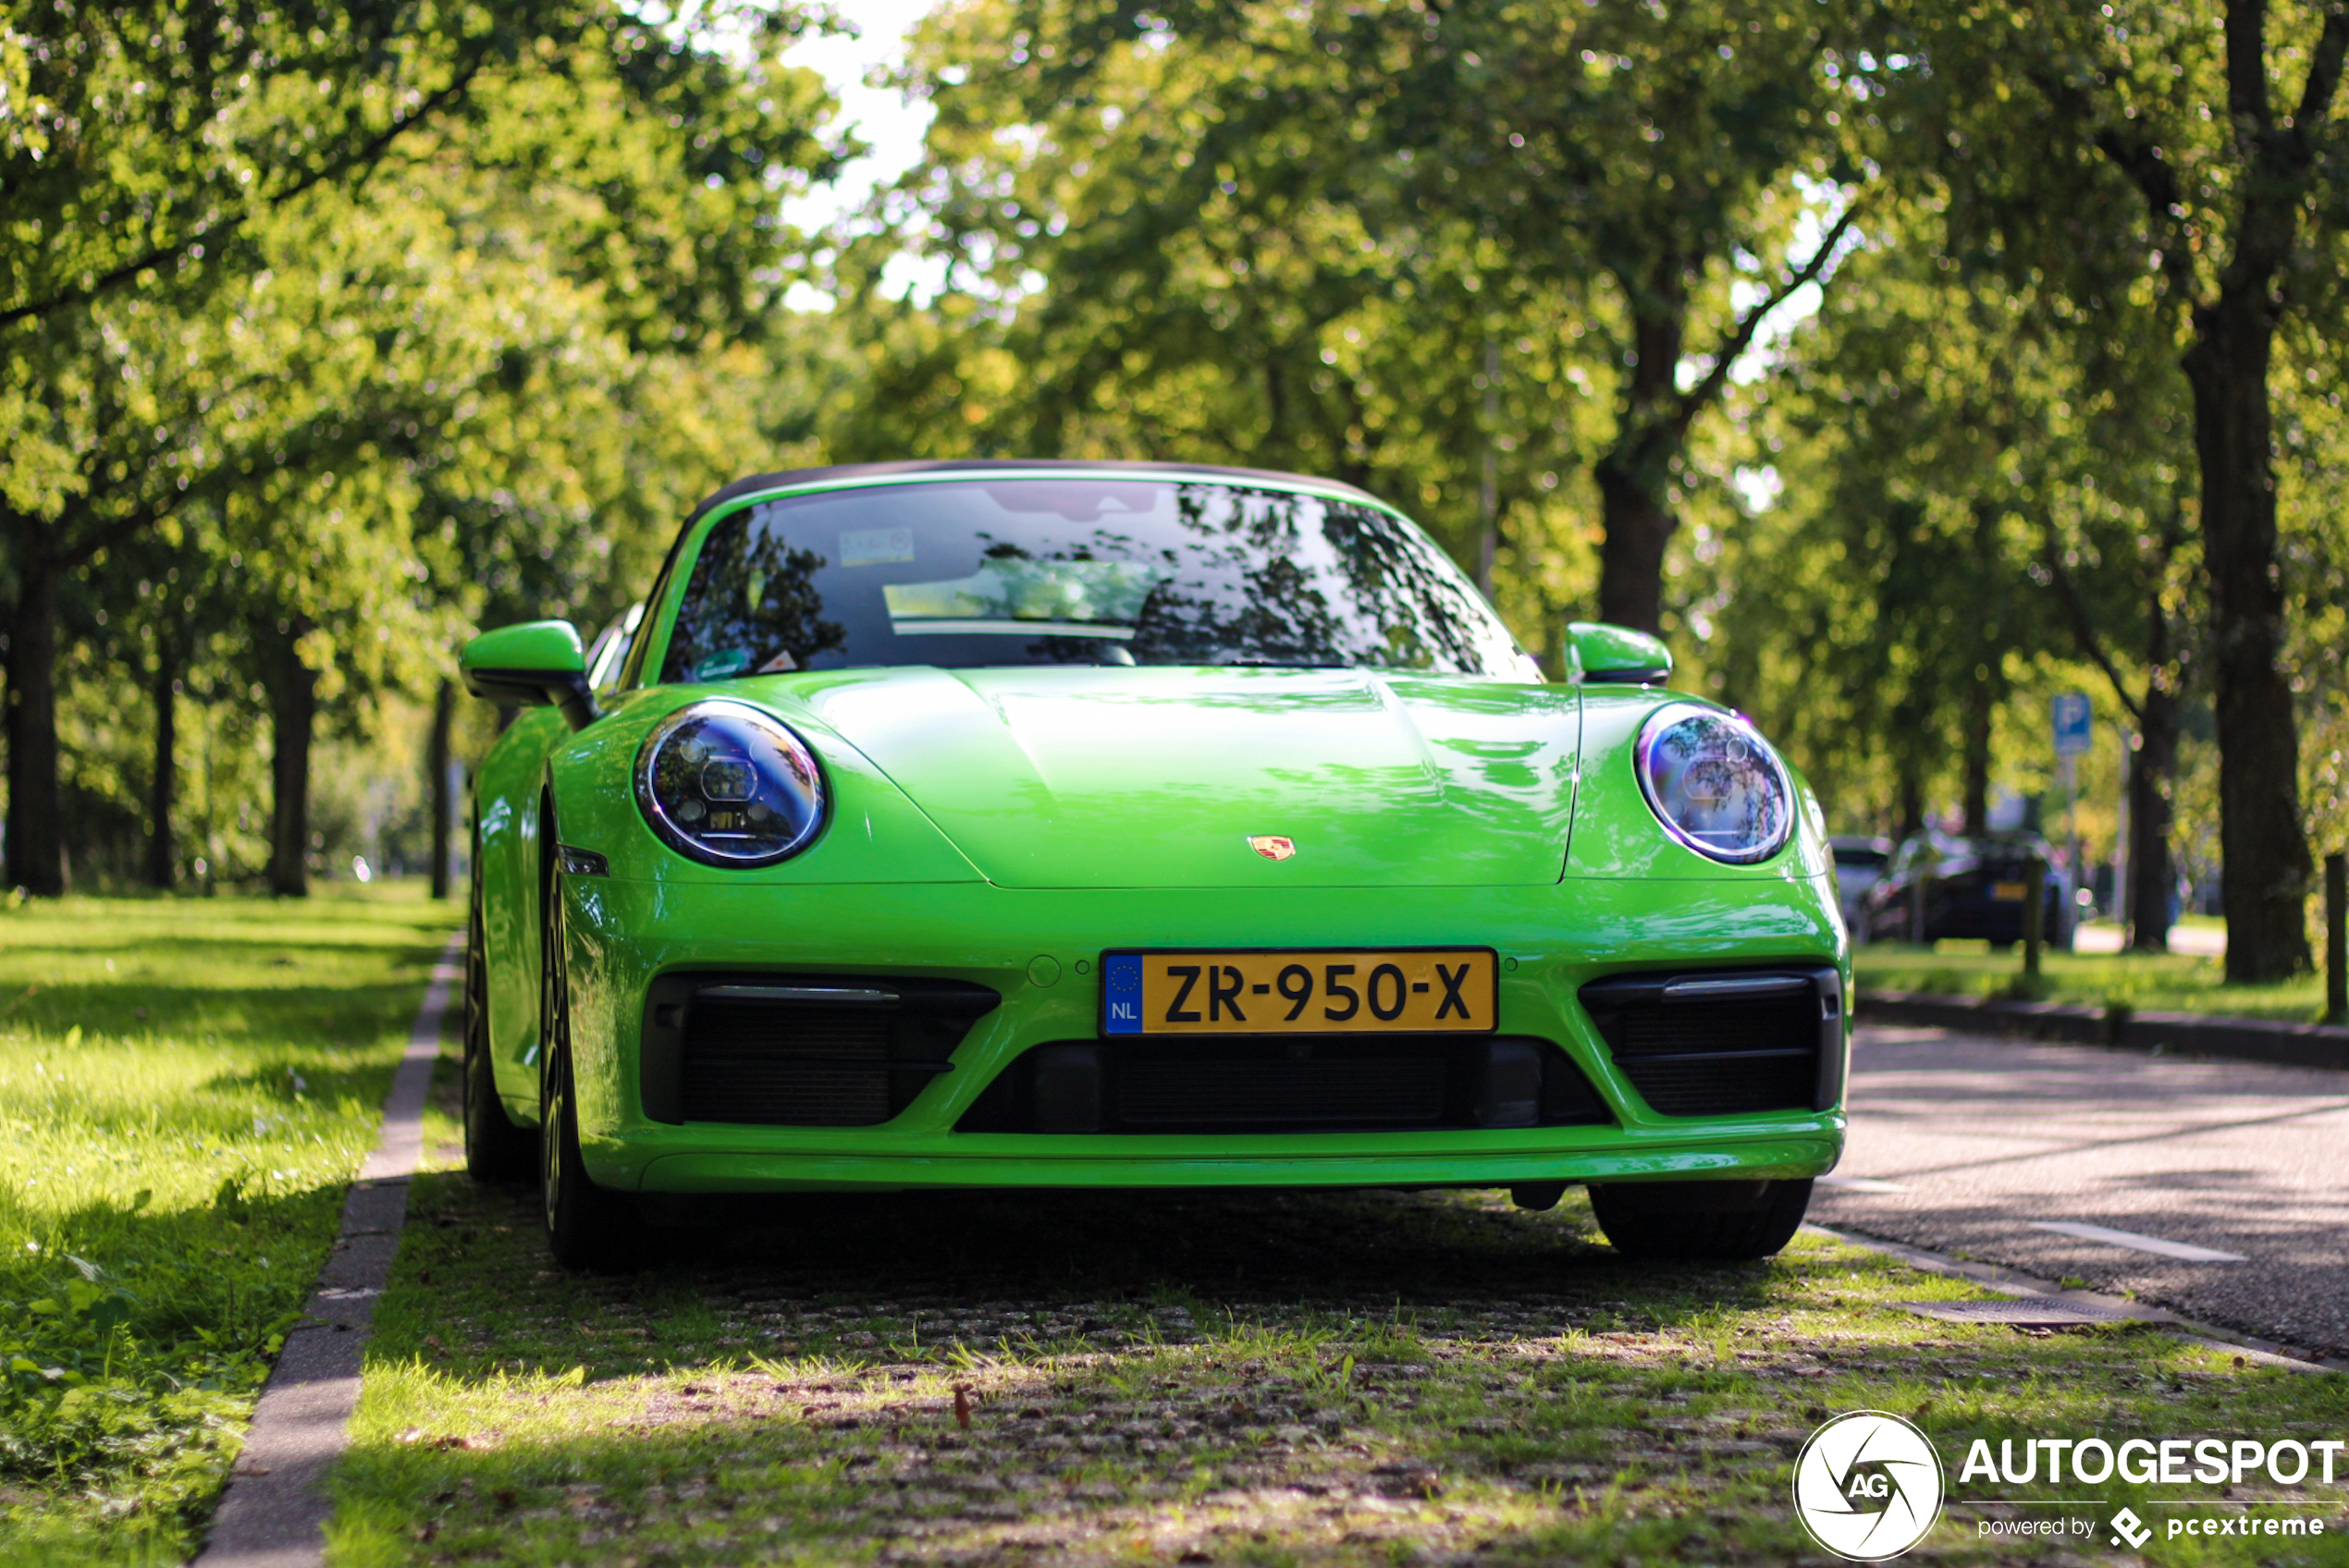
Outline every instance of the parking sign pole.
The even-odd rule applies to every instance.
[[[2067,874],[2072,887],[2064,893],[2068,899],[2082,881],[2081,851],[2076,814],[2076,758],[2091,749],[2093,734],[2093,708],[2088,697],[2080,693],[2061,693],[2054,696],[2051,706],[2053,749],[2060,763],[2066,799]],[[2060,936],[2064,927],[2060,913],[2058,929],[2050,936]]]
[[[2069,846],[2070,881],[2075,889],[2084,883],[2081,847],[2076,816],[2076,758],[2067,755],[2063,760],[2063,773],[2067,798],[2066,830]],[[2076,908],[2076,897],[2072,900]]]

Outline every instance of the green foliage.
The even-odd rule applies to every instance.
[[[1564,13],[1505,6],[1042,6],[1006,3],[941,12],[919,38],[909,80],[937,106],[929,159],[881,208],[897,224],[847,253],[844,276],[863,316],[880,395],[842,431],[842,450],[1180,456],[1332,472],[1410,505],[1472,569],[1485,566],[1531,645],[1556,651],[1556,623],[1589,601],[1593,554],[1651,540],[1647,594],[1657,594],[1690,439],[1770,307],[1833,247],[1787,254],[1805,211],[1843,204],[1833,187],[1857,175],[1838,104],[1865,108],[1836,76],[1839,43],[1804,9],[1765,5],[1676,8],[1668,23],[1642,6],[1606,5]],[[944,265],[948,292],[917,313],[878,300],[879,257],[910,236]]]
[[[2035,712],[2050,689],[2108,682],[2094,661],[2141,670],[2149,606],[2182,590],[2192,542],[2180,538],[2176,448],[2184,423],[2171,385],[2140,362],[2132,376],[2081,363],[2069,339],[2045,330],[2035,298],[1934,264],[1935,215],[1909,210],[1847,263],[1822,312],[1793,337],[1778,379],[1748,412],[1777,455],[1777,505],[1734,532],[1713,567],[1724,600],[1708,659],[1732,700],[1755,706],[1795,747],[1844,820],[1896,828],[1925,803],[2017,782],[1996,717],[2023,693]],[[2107,712],[2137,702],[2145,677],[2123,677]]]
[[[679,515],[743,472],[813,461],[986,454],[1174,458],[1309,469],[1366,484],[1424,520],[1555,669],[1566,620],[1629,604],[1621,583],[1645,575],[1686,681],[1754,711],[1789,741],[1840,824],[1883,827],[2050,781],[2041,704],[2072,688],[2140,733],[2171,725],[2179,850],[2198,876],[2217,870],[2214,610],[2186,354],[2244,255],[2246,202],[2329,129],[2293,119],[2330,23],[2315,12],[2268,16],[2258,40],[2267,129],[2247,136],[2231,116],[2223,23],[2264,7],[1826,6],[1728,0],[1669,6],[987,0],[941,8],[919,29],[903,82],[937,109],[925,164],[830,237],[793,234],[777,199],[841,167],[821,85],[782,60],[808,12],[724,5],[670,22],[594,0],[465,8],[139,3],[24,8],[0,29],[0,577],[15,642],[55,612],[60,827],[78,876],[134,876],[154,819],[156,689],[179,683],[178,874],[252,877],[269,857],[268,722],[306,687],[332,759],[313,850],[339,864],[378,828],[414,839],[423,802],[351,772],[416,765],[415,714],[473,630],[555,614],[595,632],[648,583]],[[2343,216],[2331,155],[2307,165],[2274,299],[2278,566],[2304,797],[2320,840],[2349,831],[2349,698],[2322,674],[2349,646],[2349,545],[2329,502],[2349,468],[2339,404]],[[2118,758],[2092,762],[2091,849],[2109,848]],[[1769,311],[1814,265],[1828,285],[1806,325]],[[837,308],[809,315],[781,304],[814,256]],[[943,272],[934,295],[900,288],[908,246]],[[464,706],[458,752],[477,751],[491,717]]]
[[[830,171],[842,152],[815,134],[830,103],[815,78],[779,60],[805,22],[795,7],[715,6],[673,27],[599,1],[538,0],[514,7],[186,6],[161,1],[96,13],[71,2],[11,15],[0,51],[0,590],[11,602],[11,875],[43,891],[61,884],[58,842],[119,876],[154,815],[121,783],[160,766],[126,767],[122,689],[169,683],[211,707],[198,728],[238,729],[256,704],[273,710],[277,752],[306,744],[313,706],[338,738],[375,741],[388,697],[427,693],[476,617],[611,613],[640,582],[689,500],[750,465],[793,399],[732,390],[758,381],[796,241],[775,210],[778,194]],[[67,754],[51,762],[50,690],[63,678]],[[208,869],[249,868],[265,851],[213,851]],[[261,791],[236,780],[247,818]]]

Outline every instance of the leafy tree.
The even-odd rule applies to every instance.
[[[2311,867],[2299,796],[2297,723],[2288,667],[2287,588],[2281,568],[2274,445],[2274,347],[2280,325],[2338,320],[2346,201],[2336,99],[2349,36],[2349,11],[2326,6],[2272,17],[2264,0],[2216,0],[2184,7],[2116,1],[2100,8],[2015,3],[1986,10],[1924,4],[1904,9],[1906,84],[1895,93],[1916,183],[1946,196],[1958,242],[2020,282],[2036,280],[2069,301],[2083,333],[2140,312],[2169,337],[2192,399],[2196,523],[2208,593],[2209,654],[2221,757],[2220,797],[2230,979],[2275,979],[2307,967],[2305,906]]]
[[[1822,314],[1796,336],[1776,408],[1753,410],[1789,438],[1787,523],[1763,522],[1728,565],[1731,599],[1724,619],[1734,648],[1741,680],[1822,772],[1850,775],[1869,752],[1889,762],[1893,819],[1903,833],[1920,826],[1926,790],[1953,757],[1968,830],[1986,826],[1996,717],[2023,681],[2068,655],[2100,669],[2141,736],[2131,776],[2133,941],[2156,949],[2167,944],[2172,788],[2192,637],[2184,570],[2193,562],[2174,455],[2188,412],[2158,370],[2159,343],[2072,332],[2060,305],[1950,259],[1935,211],[1911,208],[1850,263]]]
[[[854,143],[823,143],[812,129],[830,107],[818,80],[769,55],[746,62],[698,48],[600,77],[585,71],[515,83],[490,102],[497,137],[472,136],[417,166],[402,199],[437,215],[447,250],[498,275],[498,297],[533,301],[528,312],[507,311],[467,399],[399,445],[417,498],[426,590],[462,626],[569,614],[600,622],[649,577],[672,527],[696,497],[768,457],[805,398],[766,357],[793,335],[780,305],[798,239],[777,218],[775,195],[796,181],[830,176]],[[454,691],[445,675],[436,684],[430,754],[435,894],[447,891]],[[772,47],[793,35],[771,16],[761,37]],[[552,141],[535,129],[551,122],[565,129]]]
[[[407,6],[322,19],[299,6],[235,12],[229,43],[254,55],[174,57],[211,37],[178,11],[120,12],[88,27],[69,5],[5,62],[11,108],[0,165],[12,235],[0,281],[0,430],[11,460],[0,484],[0,534],[14,588],[8,652],[11,875],[38,892],[63,887],[55,736],[58,596],[102,558],[178,516],[246,516],[255,559],[293,560],[301,570],[256,585],[252,617],[277,642],[271,682],[281,705],[278,886],[297,890],[303,838],[296,766],[326,652],[353,646],[312,615],[319,606],[374,615],[373,583],[326,583],[317,572],[339,568],[414,585],[397,518],[415,509],[416,466],[443,467],[486,397],[521,392],[535,357],[620,363],[700,353],[768,308],[788,244],[773,200],[801,172],[827,163],[811,132],[824,99],[806,73],[774,70],[773,51],[801,25],[796,10],[720,10],[701,20],[728,33],[670,34],[618,7],[507,6],[497,18]],[[363,494],[384,528],[366,550],[320,545],[309,503]],[[577,426],[551,410],[537,433],[573,440]],[[564,386],[584,402],[613,390],[572,374]],[[66,242],[65,217],[101,215]],[[528,467],[543,452],[504,451],[501,462]]]
[[[1487,344],[1543,339],[1542,361],[1573,360],[1612,419],[1595,453],[1570,452],[1595,485],[1601,533],[1598,608],[1606,619],[1659,629],[1681,461],[1693,423],[1719,402],[1734,365],[1776,305],[1824,276],[1852,218],[1847,114],[1864,119],[1869,88],[1846,83],[1822,11],[1765,3],[1662,8],[1610,2],[1562,11],[1483,0],[1450,6],[1099,4],[976,6],[932,23],[914,80],[939,105],[932,163],[906,182],[951,261],[1007,305],[1032,277],[1035,339],[1078,338],[1039,391],[1038,449],[1059,450],[1070,405],[1197,407],[1203,386],[1237,390],[1241,405],[1216,410],[1251,461],[1290,462],[1328,453],[1343,477],[1407,464],[1356,379],[1314,371],[1347,356],[1322,337],[1376,301],[1394,301],[1381,390],[1398,407],[1451,405],[1450,429],[1430,434],[1433,452],[1480,459],[1478,375]],[[1795,258],[1787,254],[1808,193],[1841,209]],[[1546,440],[1534,472],[1554,473],[1565,454]]]
[[[853,248],[839,272],[873,374],[868,391],[827,431],[836,456],[976,452],[1170,457],[1328,472],[1411,505],[1466,562],[1502,561],[1501,578],[1534,620],[1562,619],[1540,575],[1551,556],[1584,548],[1559,473],[1573,473],[1599,409],[1565,289],[1524,288],[1457,226],[1416,218],[1388,168],[1361,160],[1349,135],[1317,129],[1310,114],[1328,91],[1326,55],[1226,47],[1122,51],[1065,104],[1028,103],[1029,82],[983,75],[968,62],[996,47],[998,15],[972,10],[935,21],[920,57],[939,93],[930,168],[911,178],[896,214],[904,223],[871,242],[882,255],[909,228],[948,263],[947,290],[922,309],[892,304],[878,291],[882,268]],[[998,134],[1008,118],[1036,110],[1047,117],[1018,137]]]
[[[1823,277],[1857,217],[1865,168],[1853,155],[1859,122],[1869,118],[1868,83],[1842,75],[1855,42],[1829,10],[1761,0],[1665,7],[1617,1],[1563,9],[1488,2],[1420,14],[1407,7],[1351,11],[1331,37],[1355,64],[1359,92],[1379,90],[1387,139],[1408,162],[1414,198],[1500,243],[1511,269],[1530,278],[1608,287],[1606,307],[1592,313],[1606,358],[1617,365],[1614,429],[1594,467],[1602,525],[1599,618],[1655,631],[1663,627],[1666,556],[1679,523],[1674,503],[1692,424],[1720,402],[1733,368],[1777,306]],[[1798,214],[1829,209],[1807,248],[1793,245]]]

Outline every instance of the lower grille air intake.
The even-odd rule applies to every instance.
[[[953,1070],[949,1059],[974,1022],[1000,1001],[994,991],[968,984],[893,977],[674,974],[659,976],[649,989],[643,1038],[643,1091],[646,1113],[656,1120],[756,1125],[846,1126],[879,1124],[900,1113],[935,1076]]]
[[[1585,1078],[1555,1044],[1540,1040],[1409,1036],[1377,1040],[1106,1042],[1067,1042],[1035,1047],[1004,1069],[960,1121],[957,1131],[1139,1133],[1370,1131],[1607,1123],[1613,1120]]]
[[[1845,1050],[1840,974],[1830,965],[1800,965],[1765,970],[1688,972],[1613,976],[1585,985],[1579,995],[1620,1072],[1654,1111],[1671,1117],[1703,1117],[1832,1108],[1841,1094]]]

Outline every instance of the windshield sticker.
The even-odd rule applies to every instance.
[[[983,562],[976,574],[959,579],[884,586],[889,613],[902,633],[909,621],[1057,623],[1132,627],[1161,575],[1148,567],[1113,561],[1043,561],[998,557]]]
[[[879,564],[913,561],[916,557],[913,532],[910,528],[888,528],[842,532],[839,536],[840,564],[848,568]]]

